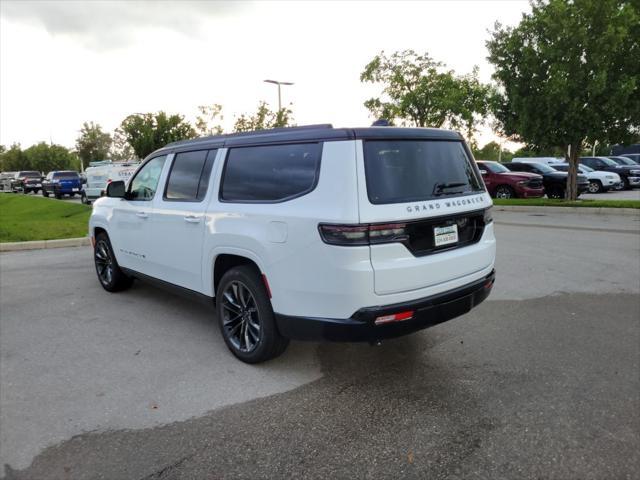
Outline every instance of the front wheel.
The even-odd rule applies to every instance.
[[[547,197],[551,199],[563,199],[565,196],[564,189],[560,187],[556,187],[551,189],[549,193],[547,193]]]
[[[514,191],[510,186],[506,185],[501,185],[496,188],[496,190],[495,197],[499,199],[508,199],[515,198],[516,196]]]
[[[45,197],[49,197],[49,193],[44,189],[42,189],[42,195]]]
[[[271,304],[265,286],[259,273],[254,267],[243,265],[232,269],[225,273],[220,281],[216,294],[216,309],[220,328],[225,342],[230,351],[239,359],[247,363],[257,363],[269,360],[282,354],[288,345],[289,340],[281,336],[277,329]]]
[[[589,182],[588,191],[593,194],[598,193],[600,193],[604,191],[603,187],[600,181],[596,180],[594,180]]]
[[[109,238],[105,233],[101,233],[96,236],[96,240],[94,250],[94,261],[98,278],[103,288],[111,293],[128,289],[133,284],[133,279],[124,274],[120,268],[115,257]]]

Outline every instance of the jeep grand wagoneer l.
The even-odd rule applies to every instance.
[[[111,293],[129,287],[134,277],[150,280],[215,301],[222,336],[231,351],[244,362],[260,362],[281,354],[291,339],[319,339],[372,342],[417,331],[463,314],[487,298],[494,281],[495,242],[490,199],[469,149],[458,133],[437,129],[377,127],[349,129],[320,125],[211,137],[173,143],[149,155],[128,182],[111,182],[106,197],[96,200],[90,222],[98,281]]]

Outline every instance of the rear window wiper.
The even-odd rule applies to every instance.
[[[468,185],[464,182],[454,182],[452,183],[436,183],[433,190],[433,195],[441,195],[446,193],[443,190],[451,188],[459,187]],[[449,192],[446,194],[452,194],[461,193],[463,192]]]

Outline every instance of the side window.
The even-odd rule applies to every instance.
[[[184,152],[176,154],[172,164],[168,179],[164,197],[166,200],[185,201],[201,201],[206,195],[207,187],[213,163],[218,150],[201,150],[197,151]]]
[[[228,154],[221,188],[220,197],[222,201],[251,202],[268,202],[281,201],[302,195],[311,191],[315,186],[318,176],[322,146],[318,143],[308,144],[280,145],[231,148]]]
[[[147,201],[151,200],[155,194],[160,176],[166,159],[166,155],[156,157],[147,162],[136,174],[130,184],[128,196],[130,200]]]

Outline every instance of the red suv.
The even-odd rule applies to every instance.
[[[541,175],[525,172],[512,172],[504,166],[497,162],[491,161],[476,161],[488,191],[493,198],[538,198],[544,195],[543,179]]]

